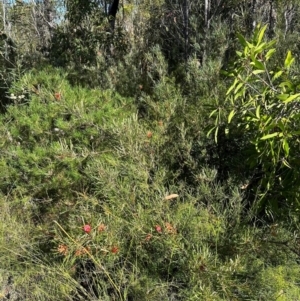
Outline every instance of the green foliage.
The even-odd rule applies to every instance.
[[[198,153],[192,150],[200,136],[203,140],[198,149],[206,146],[203,124],[208,113],[197,111],[197,99],[189,106],[174,80],[169,77],[162,67],[153,73],[160,72],[153,82],[152,98],[143,95],[147,114],[140,120],[132,98],[125,98],[110,90],[101,90],[70,86],[65,71],[51,68],[27,73],[11,87],[12,103],[1,117],[1,185],[3,209],[0,214],[2,222],[0,236],[0,268],[5,271],[0,292],[6,297],[6,278],[13,276],[14,285],[10,287],[11,292],[22,294],[24,300],[71,300],[80,295],[86,300],[170,300],[224,300],[255,299],[268,300],[278,292],[287,289],[287,281],[297,282],[297,272],[287,275],[282,266],[295,266],[296,255],[293,251],[298,241],[291,231],[277,225],[256,227],[246,223],[243,217],[244,203],[240,189],[230,180],[221,184],[217,180],[218,173],[215,169],[204,167],[206,154],[204,150]],[[266,280],[269,271],[274,271],[277,281],[271,286]],[[298,292],[295,284],[287,295],[292,297]],[[90,230],[83,230],[83,225],[90,225]],[[21,236],[25,242],[20,245]]]
[[[258,1],[250,5],[245,1],[141,1],[137,4],[124,2],[117,15],[115,31],[111,31],[104,9],[104,1],[66,1],[67,12],[64,18],[50,17],[48,9],[59,3],[19,4],[3,10],[9,12],[4,35],[13,37],[12,60],[7,61],[6,43],[0,45],[4,60],[0,71],[3,81],[7,80],[5,110],[0,116],[0,172],[0,299],[47,300],[269,300],[297,300],[299,293],[299,230],[297,173],[298,111],[297,45],[293,43],[297,23],[290,19],[289,7],[276,1],[265,3]],[[251,205],[256,196],[261,201],[256,204],[273,215],[273,220],[252,214]],[[258,27],[252,36],[254,22],[270,23],[270,28]],[[207,129],[213,128],[218,144],[206,136]],[[234,64],[238,41],[243,45]],[[277,43],[265,39],[276,33]],[[47,66],[47,62],[60,67],[59,69]],[[277,206],[282,216],[274,214]],[[273,20],[274,12],[278,12],[277,21]],[[58,15],[66,10],[56,9]],[[226,68],[226,76],[219,72]],[[236,40],[236,31],[242,32]]]
[[[124,28],[118,25],[112,31],[106,11],[108,4],[95,1],[70,0],[66,2],[67,12],[65,16],[65,20],[57,25],[53,31],[51,39],[51,46],[48,50],[48,58],[50,63],[57,67],[65,67],[69,72],[69,78],[72,84],[77,85],[84,85],[92,88],[101,86],[107,89],[107,83],[104,74],[110,67],[118,65],[118,63],[123,62],[123,58],[129,49],[128,37],[126,36]]]
[[[261,28],[257,26],[251,41],[247,41],[242,35],[238,34],[238,39],[243,47],[243,51],[237,51],[238,59],[229,71],[224,74],[233,78],[233,82],[227,91],[226,110],[220,107],[211,112],[211,116],[216,116],[215,126],[210,132],[215,130],[215,137],[217,138],[219,127],[224,121],[224,117],[228,113],[226,131],[242,131],[245,140],[251,143],[254,147],[249,155],[248,162],[250,168],[259,167],[263,175],[260,181],[262,189],[259,193],[260,205],[269,206],[271,210],[276,212],[282,203],[288,201],[290,206],[298,207],[297,197],[299,192],[297,187],[298,171],[298,161],[297,156],[299,129],[298,99],[300,95],[298,91],[298,77],[294,75],[292,66],[295,59],[289,50],[287,54],[283,65],[276,69],[269,69],[269,62],[275,52],[275,40],[268,42],[264,41],[264,36],[267,26]]]
[[[260,273],[259,281],[258,283],[259,287],[264,287],[264,293],[262,294],[264,298],[268,298],[273,299],[284,301],[292,300],[296,300],[299,296],[300,291],[299,290],[298,281],[300,276],[299,274],[299,270],[297,266],[292,266],[287,269],[281,266],[274,268],[268,268],[264,270]]]
[[[98,152],[105,153],[108,148],[114,148],[114,134],[108,126],[113,127],[113,123],[117,124],[118,120],[130,112],[130,102],[109,91],[89,90],[73,88],[66,82],[65,75],[54,70],[48,69],[37,74],[33,72],[25,75],[11,90],[15,100],[15,104],[7,108],[7,114],[2,117],[1,133],[4,139],[1,147],[7,149],[1,160],[2,174],[1,189],[6,193],[10,192],[25,202],[32,202],[39,207],[41,205],[45,211],[49,209],[43,203],[58,201],[62,195],[70,197],[73,195],[72,191],[75,187],[87,185],[83,178],[84,170],[93,154]]]
[[[86,16],[83,11],[80,16],[80,20],[74,23],[71,20],[69,25],[63,23],[55,29],[52,39],[52,46],[50,50],[50,60],[57,66],[69,66],[73,64],[82,66],[85,65],[95,64],[98,52],[100,51],[100,44],[107,46],[111,40],[110,35],[105,29],[108,25],[103,11],[95,8]],[[92,3],[90,2],[83,1],[86,3]],[[78,9],[77,5],[75,9]],[[68,13],[71,14],[72,11]]]
[[[11,83],[13,80],[15,76],[14,70],[15,58],[16,53],[15,52],[13,46],[14,46],[12,41],[3,33],[0,37],[0,62],[1,66],[0,71],[0,95],[1,111],[3,111],[5,106],[8,101],[6,93],[7,93]]]

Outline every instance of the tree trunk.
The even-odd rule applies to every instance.
[[[185,55],[185,63],[187,63],[189,52],[188,47],[189,49],[189,11],[188,0],[184,0],[183,4],[183,8],[184,26],[184,40],[185,46],[184,44],[185,51],[184,49]]]
[[[113,0],[113,3],[111,5],[109,9],[108,15],[109,17],[109,21],[111,26],[111,30],[113,33],[115,26],[115,20],[118,9],[119,4],[119,0]]]

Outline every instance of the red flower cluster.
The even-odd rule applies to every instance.
[[[104,225],[103,223],[99,225],[98,228],[98,232],[100,232],[100,233],[106,230],[106,228],[105,223]]]
[[[90,233],[92,229],[90,225],[88,224],[87,224],[83,226],[83,231],[88,234]]]
[[[155,228],[155,229],[158,233],[162,233],[162,229],[160,225],[156,225]]]
[[[147,138],[152,138],[153,134],[151,131],[148,131],[147,134]]]
[[[55,99],[57,100],[61,100],[61,93],[57,92],[54,94]]]
[[[112,253],[114,254],[118,253],[119,249],[117,246],[113,246],[111,250]]]

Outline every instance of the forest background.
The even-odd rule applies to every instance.
[[[14,1],[2,0],[0,34],[0,207],[0,300],[137,300],[300,300],[299,176],[300,112],[299,40],[300,1],[296,0],[152,0],[120,1],[115,19],[108,1],[74,0]]]

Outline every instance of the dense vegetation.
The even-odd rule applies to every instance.
[[[300,250],[299,227],[300,194],[299,187],[300,101],[299,32],[300,2],[296,0],[285,1],[239,0],[221,1],[160,0],[122,1],[116,15],[105,1],[67,0],[63,3],[54,0],[33,1],[2,1],[0,37],[0,151],[0,300],[70,300],[118,300],[122,301],[191,300],[300,300]]]

